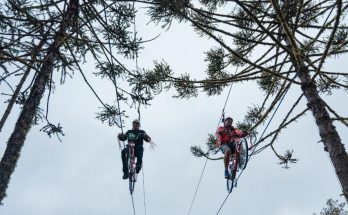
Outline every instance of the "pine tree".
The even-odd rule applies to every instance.
[[[136,12],[133,2],[127,1],[106,1],[92,0],[88,1],[74,0],[48,1],[44,0],[10,0],[0,2],[0,66],[1,70],[0,83],[2,89],[2,96],[9,96],[6,109],[0,121],[0,132],[14,107],[21,109],[20,114],[10,137],[5,151],[0,163],[0,203],[3,203],[11,176],[14,171],[27,135],[31,127],[42,123],[46,123],[41,130],[50,136],[55,135],[59,138],[64,135],[62,125],[51,123],[48,116],[49,102],[56,82],[64,84],[66,77],[73,77],[74,72],[78,71],[104,108],[96,117],[103,122],[107,122],[111,126],[115,125],[120,127],[122,123],[120,116],[125,113],[114,105],[107,104],[96,93],[92,86],[87,80],[81,65],[88,60],[94,60],[96,66],[95,75],[113,83],[115,87],[115,97],[131,105],[138,104],[147,104],[153,98],[152,91],[144,93],[138,88],[138,84],[134,84],[125,90],[117,85],[117,80],[123,80],[127,82],[131,79],[137,78],[138,72],[129,70],[121,61],[126,62],[135,58],[140,47],[141,38],[135,36],[133,29],[133,23]],[[20,77],[19,84],[15,85],[16,77]],[[46,93],[47,98],[43,99]]]
[[[203,80],[190,79],[190,74],[185,73],[178,77],[174,77],[168,66],[164,61],[161,65],[163,72],[161,77],[153,73],[147,76],[156,76],[158,83],[162,83],[167,87],[176,87],[179,98],[189,98],[197,96],[200,89],[211,96],[220,94],[224,88],[232,82],[255,81],[265,94],[262,104],[251,107],[245,119],[240,126],[254,130],[265,121],[275,107],[289,90],[301,88],[302,93],[279,125],[277,130],[268,133],[257,144],[270,140],[267,144],[263,145],[259,151],[270,147],[285,165],[295,161],[290,150],[281,155],[276,152],[273,145],[282,130],[308,112],[312,113],[319,131],[321,141],[328,152],[343,189],[343,193],[348,202],[348,156],[340,137],[334,125],[335,121],[348,127],[347,118],[342,116],[329,104],[322,98],[326,96],[333,96],[337,90],[347,91],[348,74],[342,71],[327,71],[324,65],[328,58],[341,56],[347,52],[348,36],[348,29],[345,22],[345,15],[348,9],[348,3],[340,0],[336,1],[286,0],[255,1],[231,0],[202,0],[198,1],[183,0],[148,0],[149,5],[149,14],[154,22],[159,23],[165,28],[169,28],[174,21],[190,23],[199,35],[215,40],[219,47],[214,47],[206,53],[207,69],[207,78]],[[203,152],[200,147],[194,146],[192,150],[194,155],[209,157],[209,153],[213,151],[210,147],[208,152]],[[306,99],[307,106],[300,111],[296,113],[295,109],[301,107],[300,102]],[[239,71],[235,74],[231,73],[237,66]],[[212,142],[208,140],[208,147]]]
[[[345,203],[338,203],[338,200],[328,199],[326,204],[327,208],[324,208],[320,213],[320,215],[348,215],[348,211],[347,211],[344,209],[345,205]],[[313,213],[313,215],[318,215],[315,213]]]

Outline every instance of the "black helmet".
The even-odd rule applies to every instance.
[[[138,119],[134,119],[132,123],[135,123],[140,124],[140,120]]]
[[[229,119],[233,121],[233,118],[229,116],[225,118],[224,121],[228,120]]]

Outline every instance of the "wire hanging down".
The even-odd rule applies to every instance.
[[[209,158],[206,158],[205,163],[202,170],[196,189],[194,194],[193,199],[190,206],[188,214],[189,215],[191,214],[191,212],[196,196],[201,183],[202,178],[205,170],[208,159]],[[223,107],[221,115],[218,122],[216,130],[217,130],[221,121],[224,120],[225,116],[224,118],[225,112],[225,108],[229,99],[232,87],[233,82],[231,82],[229,90]],[[237,73],[238,67],[237,68],[235,74]]]

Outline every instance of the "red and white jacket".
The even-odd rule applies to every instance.
[[[239,138],[241,138],[247,136],[247,132],[242,131],[237,128],[232,127],[228,127],[220,126],[216,132],[217,140],[216,145],[219,146],[227,143],[232,142]]]

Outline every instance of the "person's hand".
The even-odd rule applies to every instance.
[[[154,142],[151,141],[151,138],[149,142],[150,144],[150,149],[153,150],[154,150],[154,147],[157,146]]]

